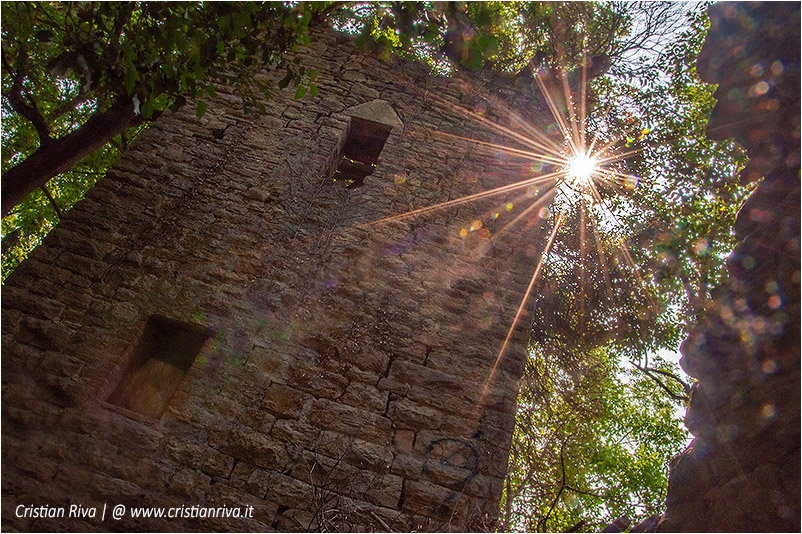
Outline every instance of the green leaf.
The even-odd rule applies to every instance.
[[[467,51],[468,52],[467,56],[462,58],[461,63],[467,68],[472,70],[476,70],[480,68],[484,63],[484,59],[480,51],[476,49],[476,46],[474,42],[472,42]]]
[[[278,82],[278,87],[282,89],[286,88],[293,79],[295,75],[293,71],[292,70],[288,68],[287,71],[286,75]]]
[[[132,95],[134,91],[134,87],[139,79],[139,74],[132,66],[125,71],[124,81],[124,85],[126,90],[127,95]]]
[[[205,113],[207,109],[207,105],[202,101],[198,101],[196,105],[196,116],[197,118],[201,118]]]
[[[154,103],[152,99],[147,99],[142,104],[140,108],[140,112],[143,118],[148,119],[153,115],[154,109]]]
[[[482,35],[476,38],[477,49],[483,56],[488,57],[496,53],[499,45],[499,41],[495,36],[488,34]]]
[[[299,86],[296,91],[295,96],[294,95],[295,100],[298,100],[304,97],[306,93],[306,87],[302,86]]]

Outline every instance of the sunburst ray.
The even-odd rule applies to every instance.
[[[544,258],[547,258],[556,237],[556,235],[564,219],[563,213],[556,216],[554,227],[543,251],[540,256],[539,260],[523,297],[514,317],[505,339],[497,355],[489,375],[484,384],[477,406],[477,410],[481,406],[490,384],[504,353],[507,346],[519,321],[532,290],[540,274],[544,262]]]
[[[611,134],[599,122],[591,129],[589,121],[587,78],[587,62],[582,62],[579,88],[574,90],[564,68],[556,75],[536,75],[535,80],[542,93],[549,112],[562,137],[560,145],[553,137],[552,126],[542,130],[527,123],[517,113],[501,108],[501,115],[507,114],[508,125],[502,125],[474,110],[467,109],[438,95],[426,92],[424,97],[437,108],[452,110],[484,127],[504,141],[474,139],[448,132],[436,131],[432,135],[471,144],[479,151],[504,154],[513,158],[544,164],[546,172],[511,183],[394,215],[364,224],[372,225],[418,216],[537,186],[537,196],[513,218],[492,234],[499,236],[504,235],[523,221],[543,228],[544,214],[538,210],[549,206],[554,214],[554,224],[504,339],[482,388],[476,408],[478,414],[500,363],[523,316],[528,302],[542,277],[544,266],[555,253],[554,244],[565,226],[567,207],[576,211],[577,236],[576,263],[579,278],[577,292],[580,329],[584,329],[590,299],[599,294],[602,275],[606,296],[612,304],[615,300],[610,268],[613,257],[605,253],[606,241],[601,237],[599,225],[606,221],[621,228],[621,221],[605,199],[614,194],[629,194],[651,181],[621,168],[621,162],[641,152],[643,147],[625,148],[623,141],[634,134],[636,124]],[[615,246],[623,260],[618,266],[628,272],[654,311],[656,304],[625,242],[620,242]],[[530,192],[515,198],[516,207],[520,197],[532,198]],[[601,276],[595,276],[589,269],[601,270]],[[609,113],[612,104],[604,113],[605,118]],[[648,132],[642,131],[638,140]],[[589,265],[595,260],[599,265]],[[463,228],[461,235],[468,235]]]

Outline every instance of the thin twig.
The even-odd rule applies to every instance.
[[[41,185],[41,189],[49,200],[50,204],[54,209],[59,219],[59,220],[64,219],[62,213],[55,200],[48,190],[45,185]]]
[[[554,509],[562,493],[566,487],[566,476],[564,460],[564,449],[567,439],[561,444],[560,453],[560,460],[562,475],[561,485],[547,513],[538,523],[540,530],[545,531],[545,529],[548,518]]]
[[[690,399],[687,395],[677,395],[663,382],[656,376],[650,372],[650,368],[642,367],[638,365],[634,366],[650,378],[674,400],[680,401],[684,403],[689,403]]]
[[[391,530],[387,523],[380,518],[374,511],[370,510],[369,513],[374,519],[378,521],[383,528],[384,528],[385,532],[390,532]]]

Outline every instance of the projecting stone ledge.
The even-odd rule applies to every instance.
[[[383,124],[392,128],[403,128],[403,123],[393,108],[386,100],[376,99],[369,102],[364,103],[345,110],[345,114],[354,117],[362,118],[366,120]]]

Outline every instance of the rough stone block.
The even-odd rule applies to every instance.
[[[271,470],[282,471],[287,462],[288,458],[283,444],[263,434],[242,427],[232,430],[222,451],[236,458],[246,459],[256,465]]]
[[[312,396],[282,384],[276,383],[272,383],[268,389],[262,404],[263,407],[280,418],[296,418],[301,414],[304,405]]]
[[[378,444],[390,444],[392,437],[391,424],[390,420],[382,416],[328,400],[315,400],[308,416],[309,422],[319,428],[334,430],[343,434],[356,437]]]

